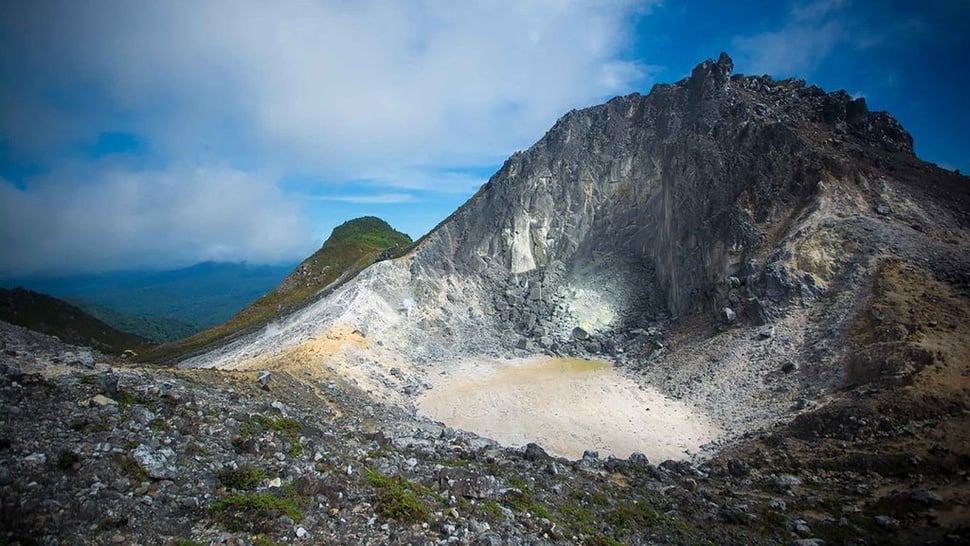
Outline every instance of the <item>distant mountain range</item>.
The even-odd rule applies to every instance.
[[[0,279],[0,286],[7,288],[22,287],[66,300],[115,328],[157,341],[169,341],[187,336],[227,320],[244,307],[273,288],[293,270],[295,264],[271,265],[253,265],[242,263],[205,262],[185,268],[167,271],[123,271],[56,277],[33,277]]]
[[[28,328],[35,331],[59,337],[62,341],[75,345],[92,347],[107,353],[120,354],[126,350],[140,351],[152,344],[148,339],[117,330],[65,301],[43,294],[19,288],[11,290],[0,288],[0,320]]]

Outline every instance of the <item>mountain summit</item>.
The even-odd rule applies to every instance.
[[[904,263],[960,292],[966,292],[970,187],[966,178],[918,160],[909,134],[887,113],[869,111],[864,99],[852,99],[845,91],[827,92],[804,81],[733,75],[731,58],[724,56],[699,64],[685,80],[566,114],[530,149],[514,154],[481,190],[401,258],[377,263],[325,298],[259,331],[183,363],[187,366],[252,366],[290,350],[302,354],[321,339],[343,340],[350,331],[358,334],[339,353],[354,362],[355,380],[379,396],[408,401],[438,368],[453,369],[464,356],[538,354],[609,357],[621,365],[643,370],[637,376],[674,394],[691,398],[730,429],[744,430],[792,415],[792,404],[845,385],[849,365],[856,358],[847,333],[871,295],[872,284],[886,263]],[[690,389],[691,378],[716,375],[711,358],[737,382],[740,394]],[[749,327],[788,331],[787,343],[752,348]],[[801,372],[786,376],[784,387],[764,382],[764,374],[791,361]],[[389,390],[386,368],[397,367],[409,388]],[[676,352],[671,342],[686,336],[696,339],[689,349]]]
[[[530,150],[515,153],[479,192],[428,235],[406,257],[370,267],[357,281],[286,321],[297,329],[276,331],[275,345],[298,344],[340,322],[379,336],[410,359],[445,359],[461,353],[507,353],[518,343],[559,353],[585,353],[589,343],[571,335],[576,328],[602,338],[600,345],[615,345],[615,334],[696,315],[739,317],[745,323],[760,324],[784,317],[792,307],[802,309],[830,290],[860,289],[881,253],[891,250],[907,261],[926,256],[933,275],[943,279],[966,266],[952,245],[966,242],[946,235],[966,228],[970,206],[966,178],[919,161],[913,154],[912,138],[890,114],[870,111],[863,98],[853,99],[844,90],[830,93],[800,80],[733,75],[733,61],[726,54],[698,65],[688,78],[671,85],[658,85],[647,95],[634,94],[564,115]],[[188,364],[215,365],[253,350],[248,343],[269,341],[260,334]]]

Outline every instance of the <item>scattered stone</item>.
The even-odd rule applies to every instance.
[[[108,397],[101,394],[98,394],[91,398],[90,403],[91,406],[96,406],[100,407],[107,406],[118,406],[118,402]]]
[[[37,465],[41,465],[47,463],[47,454],[40,452],[36,453],[33,453],[23,458],[26,462]]]
[[[803,538],[792,541],[792,546],[825,546],[825,541],[820,538]]]
[[[722,323],[728,325],[732,324],[737,321],[737,316],[733,309],[727,307],[723,307],[719,312],[719,318]]]
[[[170,448],[164,447],[155,450],[143,444],[139,444],[131,453],[132,457],[139,466],[147,473],[148,477],[157,480],[173,479],[179,475],[174,463],[176,453]]]
[[[750,466],[744,461],[737,458],[731,458],[728,463],[728,470],[731,475],[737,477],[747,477],[750,473]]]
[[[148,425],[156,419],[156,414],[147,408],[147,407],[139,405],[129,407],[128,411],[129,415],[137,422],[142,425]]]
[[[526,460],[534,462],[548,459],[550,457],[541,446],[531,442],[526,445],[524,456]]]
[[[900,521],[896,519],[889,516],[883,515],[878,515],[874,518],[877,525],[881,528],[887,531],[895,531],[899,529],[900,525]]]
[[[915,502],[931,505],[940,504],[944,502],[944,498],[938,493],[921,488],[919,488],[911,491],[909,495],[909,499]]]

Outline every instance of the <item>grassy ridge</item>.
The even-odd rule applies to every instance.
[[[199,352],[232,337],[261,327],[278,317],[289,313],[312,300],[317,294],[339,282],[348,280],[380,258],[400,255],[413,243],[409,236],[395,230],[383,220],[375,217],[362,217],[345,223],[337,227],[319,250],[302,262],[274,289],[258,299],[224,323],[177,342],[162,345],[144,358],[158,362],[171,362]]]
[[[56,336],[70,344],[93,347],[106,353],[119,354],[128,349],[140,351],[149,345],[150,341],[144,338],[117,330],[69,303],[47,295],[19,288],[11,290],[0,288],[0,319],[39,332]]]

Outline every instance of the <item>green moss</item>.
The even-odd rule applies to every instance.
[[[502,503],[506,506],[514,511],[521,513],[530,513],[534,516],[548,519],[552,519],[552,514],[546,507],[536,501],[529,490],[527,488],[520,491],[508,491],[503,498]]]
[[[130,393],[119,388],[115,394],[114,398],[119,404],[119,406],[122,410],[128,406],[138,403],[138,399]]]
[[[302,453],[302,446],[300,442],[300,436],[302,428],[301,424],[297,420],[290,418],[285,418],[274,419],[265,417],[261,415],[257,415],[252,417],[249,421],[245,421],[240,424],[239,431],[240,440],[244,441],[257,436],[262,433],[268,431],[273,431],[278,432],[290,445],[288,452],[289,456],[296,457]]]
[[[503,514],[499,505],[499,504],[494,501],[490,500],[485,500],[480,503],[481,510],[485,513],[490,515],[496,518]]]
[[[194,540],[181,538],[183,539],[178,539],[174,541],[173,546],[203,546],[203,543]]]
[[[249,465],[244,465],[235,469],[229,468],[222,470],[217,474],[217,478],[221,484],[230,489],[243,490],[247,490],[252,489],[259,485],[263,480],[268,478],[266,472],[256,467]]]
[[[610,536],[604,535],[596,535],[598,536],[593,536],[586,539],[585,543],[591,546],[625,546],[623,542],[619,541],[614,538]]]
[[[431,511],[426,501],[421,498],[419,494],[428,494],[428,490],[420,485],[414,484],[400,477],[393,477],[384,475],[373,469],[368,469],[366,475],[367,482],[377,489],[377,506],[379,513],[385,517],[408,523],[431,521]]]
[[[234,494],[211,505],[211,511],[227,519],[228,527],[232,530],[238,531],[264,528],[282,515],[288,517],[294,521],[300,521],[304,515],[296,501],[290,498],[275,496],[268,492]]]
[[[140,482],[148,479],[148,474],[130,455],[126,455],[121,460],[121,470],[132,478]]]
[[[568,527],[577,534],[593,535],[597,532],[594,525],[597,520],[596,516],[589,508],[577,504],[568,503],[559,507],[559,512],[563,516],[563,520],[567,522]]]
[[[659,521],[660,516],[652,507],[645,503],[641,503],[630,501],[620,504],[608,517],[608,522],[613,526],[620,529],[626,529],[654,525]]]
[[[253,540],[253,546],[279,546],[280,543],[277,542],[265,535],[257,535]]]

